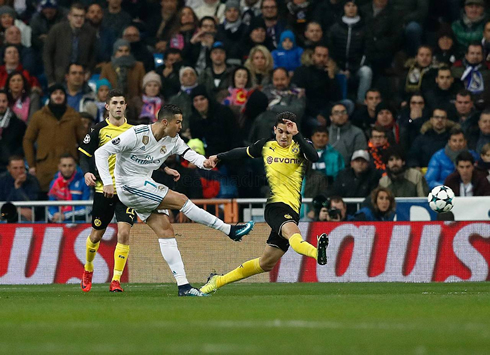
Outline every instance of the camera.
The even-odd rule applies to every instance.
[[[331,220],[338,220],[340,221],[342,219],[341,210],[334,207],[335,208],[330,208],[328,211],[328,215]]]
[[[5,220],[8,223],[15,223],[18,221],[18,217],[17,208],[12,203],[8,202],[6,202],[6,203],[2,205],[0,212],[1,216],[1,220]]]

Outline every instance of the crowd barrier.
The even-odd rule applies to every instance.
[[[316,236],[325,232],[330,236],[327,266],[318,266],[313,259],[301,256],[290,249],[271,273],[258,275],[251,278],[246,282],[432,282],[489,281],[490,245],[490,222],[420,222],[340,223],[299,223],[304,238],[316,246]],[[89,224],[64,225],[54,224],[11,224],[0,226],[0,284],[30,284],[79,283],[85,258],[85,242],[91,228]],[[218,231],[196,224],[175,224],[174,228],[189,280],[193,282],[204,282],[211,271],[223,273],[239,266],[241,262],[257,257],[263,252],[270,229],[265,223],[258,223],[253,232],[240,243],[233,242]],[[160,253],[158,241],[147,225],[138,224],[133,227],[131,235],[131,253],[121,282],[149,283],[174,282],[174,278]],[[117,225],[110,225],[103,238],[95,262],[94,283],[108,282],[112,274],[113,262],[113,251],[116,243]]]

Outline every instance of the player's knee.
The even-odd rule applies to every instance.
[[[180,207],[181,209],[187,201],[188,200],[189,200],[187,196],[181,193],[177,193],[176,200]]]
[[[273,260],[269,259],[270,260],[260,260],[260,267],[266,272],[268,272],[272,270],[276,264],[277,262],[277,260]]]
[[[91,233],[89,237],[91,242],[94,243],[98,243],[102,238],[105,232],[105,229],[101,230],[97,230],[93,228],[92,229]]]
[[[122,244],[129,245],[130,235],[129,231],[123,231],[119,230],[118,233],[117,237],[118,243]]]
[[[174,230],[170,228],[168,229],[163,229],[159,234],[159,238],[167,239],[174,238],[175,238],[175,236],[173,231]]]

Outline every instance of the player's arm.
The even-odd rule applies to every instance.
[[[312,143],[306,140],[301,134],[297,128],[296,123],[290,120],[285,119],[283,120],[286,124],[288,133],[291,133],[293,136],[293,140],[298,143],[301,151],[306,159],[312,162],[315,162],[319,160],[318,154]]]
[[[193,150],[179,137],[176,145],[175,152],[186,160],[192,163],[201,169],[209,170],[214,167],[215,164],[211,164],[208,159],[204,156],[198,153]]]
[[[261,156],[262,149],[265,144],[269,139],[264,138],[247,147],[243,147],[237,148],[231,150],[217,155],[217,159],[220,161],[227,162],[235,160],[243,159],[247,157],[253,158],[257,158]]]
[[[96,166],[104,186],[113,186],[112,176],[110,174],[108,158],[112,155],[126,151],[131,150],[135,147],[137,141],[135,132],[133,128],[126,131],[117,137],[108,142],[104,145],[98,148],[95,152],[95,160]]]
[[[100,127],[96,126],[91,132],[86,135],[83,140],[78,149],[80,152],[80,166],[84,174],[85,182],[87,186],[95,186],[96,179],[95,174],[96,170],[94,157],[93,156],[95,151],[99,145],[99,137]]]

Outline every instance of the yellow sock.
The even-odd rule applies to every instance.
[[[122,273],[123,273],[127,260],[130,248],[129,245],[125,245],[123,244],[117,243],[114,254],[114,269],[113,276],[112,280],[115,280],[120,281]]]
[[[264,272],[259,264],[259,258],[255,258],[257,259],[250,260],[244,263],[234,270],[218,278],[216,284],[218,288],[230,283]]]
[[[316,259],[317,257],[317,250],[314,246],[307,242],[303,240],[302,236],[298,233],[292,235],[289,240],[289,243],[293,250],[300,254],[311,257]]]
[[[89,236],[86,241],[86,264],[84,265],[85,271],[92,272],[93,272],[94,269],[93,264],[93,260],[94,260],[100,245],[100,242],[94,243],[92,243]]]

